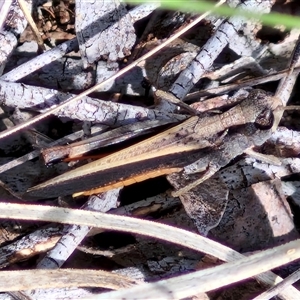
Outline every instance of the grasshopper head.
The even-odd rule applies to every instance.
[[[254,122],[254,124],[258,129],[265,130],[271,129],[274,123],[274,116],[273,111],[269,108],[266,107],[265,109],[261,111],[261,112],[256,118]]]
[[[273,108],[273,97],[268,93],[264,91],[259,89],[255,89],[250,92],[248,98],[241,103],[241,106],[246,123],[254,123],[258,129],[270,129],[273,125],[274,121]]]

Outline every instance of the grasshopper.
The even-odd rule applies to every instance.
[[[137,181],[141,181],[149,178],[181,171],[183,170],[182,160],[178,157],[186,157],[198,159],[197,154],[201,149],[215,147],[222,143],[222,140],[229,128],[250,123],[263,129],[268,129],[272,127],[273,123],[273,113],[274,105],[273,101],[267,101],[272,98],[267,96],[266,92],[259,90],[254,90],[249,92],[247,99],[222,114],[204,117],[194,116],[180,124],[137,144],[103,158],[97,160],[63,174],[31,188],[26,192],[24,196],[30,198],[53,198],[59,196],[71,194],[80,195],[86,195],[105,191],[113,188],[131,184]],[[164,159],[168,161],[166,168],[163,163]],[[90,189],[94,189],[89,192],[82,192]]]
[[[185,187],[181,187],[172,195],[177,196],[187,192],[211,176],[216,170],[225,165],[233,158],[252,146],[262,144],[277,127],[283,111],[281,98],[285,89],[290,89],[294,82],[293,72],[300,55],[300,37],[299,37],[292,55],[287,75],[281,82],[274,97],[270,96],[264,91],[257,89],[251,91],[245,100],[222,114],[202,117],[194,116],[174,127],[132,146],[65,173],[29,189],[24,196],[31,198],[51,198],[71,194],[75,196],[82,195],[88,195],[127,185],[153,177],[175,173],[191,174],[202,168],[213,166],[201,177]],[[244,126],[244,133],[232,133],[222,146],[222,141],[229,130],[239,126]],[[218,150],[201,157],[201,149],[219,147]],[[182,157],[188,162],[188,166],[184,167]],[[188,161],[195,159],[194,164]],[[168,178],[172,183],[172,175]],[[210,162],[216,158],[214,164]],[[82,191],[93,189],[87,192]],[[172,98],[172,102],[177,101]]]

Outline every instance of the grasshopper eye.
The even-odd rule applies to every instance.
[[[266,130],[271,128],[273,125],[274,121],[274,117],[273,113],[271,109],[265,109],[259,114],[254,123],[255,125],[258,129],[262,129]]]

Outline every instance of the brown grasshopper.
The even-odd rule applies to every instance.
[[[224,136],[229,128],[246,124],[253,124],[262,129],[268,129],[272,127],[273,123],[273,116],[272,111],[278,104],[273,103],[264,91],[260,90],[252,90],[246,100],[221,114],[202,118],[195,116],[174,127],[144,141],[108,156],[95,161],[56,177],[29,189],[26,193],[24,197],[45,198],[51,198],[59,196],[77,193],[76,195],[84,194],[85,195],[104,191],[113,188],[131,184],[137,181],[141,181],[150,177],[154,177],[182,171],[183,167],[182,157],[197,160],[200,154],[200,149],[209,148],[217,146],[221,143]],[[94,189],[89,192],[80,192],[90,189]],[[185,161],[184,164],[188,163],[192,163],[192,161]]]
[[[261,145],[270,135],[272,130],[276,130],[283,111],[281,97],[285,88],[294,83],[293,71],[299,59],[300,53],[300,38],[299,38],[290,62],[288,75],[282,80],[274,98],[261,90],[252,90],[244,101],[225,112],[221,114],[202,118],[195,116],[174,127],[144,141],[108,156],[63,174],[31,188],[25,193],[25,197],[48,198],[77,193],[74,195],[88,195],[127,185],[153,177],[180,172],[187,175],[197,172],[202,169],[208,169],[204,176],[183,187],[177,185],[170,175],[169,179],[179,190],[173,194],[177,196],[188,191],[211,176],[217,170],[228,163],[232,159],[254,145]],[[242,132],[232,133],[226,138],[227,131],[242,125]],[[204,148],[213,149],[213,152],[204,154],[199,150]],[[89,189],[93,190],[86,192],[81,192]],[[225,142],[221,143],[225,136]],[[217,150],[211,147],[218,147]],[[185,160],[184,164],[182,156]]]

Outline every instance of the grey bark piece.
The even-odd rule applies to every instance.
[[[169,88],[172,84],[180,71],[181,71],[188,67],[189,64],[196,55],[199,50],[199,47],[189,42],[187,42],[181,39],[177,39],[169,45],[167,49],[160,51],[159,55],[155,56],[155,59],[149,58],[145,63],[145,70],[147,78],[151,81],[156,88],[160,88],[165,90]],[[146,44],[145,50],[150,49],[162,42],[158,41],[151,41]],[[201,38],[205,39],[208,34],[206,30],[202,30]]]
[[[20,8],[17,0],[14,0],[10,8],[7,18],[8,20],[3,28],[0,32],[0,43],[1,47],[0,52],[0,75],[4,71],[5,64],[13,50],[17,44],[17,39],[16,37],[22,33],[27,25],[27,21],[23,13]],[[32,0],[26,0],[29,11],[31,11],[32,5]]]
[[[280,180],[278,179],[256,183],[247,188],[231,191],[229,203],[223,218],[218,226],[211,231],[212,236],[220,242],[226,244],[240,252],[244,252],[273,247],[279,244],[287,242],[298,238],[299,234],[296,232],[289,206],[285,198],[282,193]]]
[[[281,144],[287,146],[293,144],[293,143],[298,144],[300,143],[300,132],[291,130],[284,127],[279,127],[278,130],[273,133],[269,140],[270,143],[274,144],[274,146],[277,144]],[[296,147],[299,148],[299,146]]]
[[[268,48],[267,44],[262,44],[259,39],[253,38],[261,28],[263,26],[259,23],[254,21],[249,20],[249,21],[244,23],[240,29],[243,34],[235,34],[230,38],[229,42],[228,47],[237,54],[243,57],[247,56],[251,56],[255,59],[261,58],[261,56],[265,54]],[[258,6],[262,4],[257,4]],[[269,1],[264,1],[267,2]]]
[[[288,36],[280,43],[270,43],[268,48],[271,55],[268,57],[264,57],[263,62],[263,64],[264,68],[277,70],[281,70],[285,68],[294,49],[295,40],[297,40],[300,33],[300,29],[299,28],[295,28],[290,31]]]
[[[276,166],[264,163],[258,163],[255,159],[251,158],[246,158],[246,159],[224,169],[220,171],[220,175],[225,184],[232,190],[243,188],[245,186],[249,186],[258,182],[288,176],[300,172],[300,158],[289,158],[281,159],[282,165]]]
[[[32,70],[37,71],[32,74],[28,75],[23,81],[23,83],[35,86],[39,86],[56,89],[64,91],[75,90],[84,90],[94,85],[95,81],[95,72],[91,68],[84,70],[83,68],[82,61],[80,60],[68,57],[62,57],[50,62],[48,59],[49,64],[47,64],[38,70]],[[13,82],[17,81],[17,79],[9,80],[9,81]],[[29,67],[33,66],[29,63]],[[58,51],[58,57],[60,54]],[[41,57],[42,60],[45,57]],[[24,70],[23,66],[21,70]],[[11,78],[11,74],[9,77]]]
[[[40,252],[44,252],[52,248],[54,243],[58,240],[61,235],[61,226],[53,226],[46,228],[37,230],[34,232],[10,244],[0,248],[0,268],[3,268],[18,261],[23,258],[24,259],[29,259],[31,256],[36,254],[35,246],[38,246]]]
[[[17,0],[14,0],[10,8],[7,18],[6,26],[4,27],[4,31],[8,31],[13,33],[16,37],[17,36],[22,33],[27,25],[27,21],[19,5]],[[30,12],[32,8],[32,0],[26,0],[25,3],[27,4],[27,8],[28,8]]]
[[[280,158],[285,157],[296,157],[300,152],[300,132],[291,130],[284,127],[279,127],[276,132],[275,131],[272,135],[264,145],[263,148],[264,152],[270,155],[270,154]]]
[[[190,42],[188,42],[178,38],[165,49],[162,49],[159,54],[146,60],[143,64],[127,73],[126,76],[123,76],[117,79],[112,91],[120,92],[119,86],[127,86],[126,91],[126,94],[142,94],[146,91],[142,88],[141,83],[145,76],[155,88],[166,90],[169,89],[180,72],[187,67],[190,62],[196,55],[199,50],[199,47]],[[146,44],[139,49],[141,51],[140,55],[146,53],[155,47],[161,44],[162,40],[155,40],[151,41],[147,41]],[[204,29],[197,36],[201,35],[201,39],[207,39],[208,32]],[[163,21],[155,23],[154,32],[159,25],[163,26]],[[169,27],[164,27],[160,30],[169,30]],[[125,91],[122,90],[123,94]],[[152,34],[151,30],[150,34]]]
[[[194,270],[196,266],[199,261],[194,260],[185,258],[168,256],[161,259],[153,260],[155,259],[148,260],[148,261],[147,265],[152,273],[157,274],[161,274],[165,275],[161,277],[176,275],[174,274],[176,274],[184,272],[190,272]]]
[[[78,102],[71,104],[57,113],[58,116],[67,117],[73,119],[78,119],[84,121],[89,121],[112,126],[122,125],[138,121],[145,119],[182,120],[186,119],[186,116],[170,114],[165,114],[158,111],[140,107],[117,103],[105,101],[88,97],[85,97]],[[37,109],[41,111],[59,103],[73,96],[72,94],[67,94],[59,92],[55,90],[38,87],[22,85],[23,84],[0,81],[0,104],[12,107]]]
[[[298,181],[290,181],[286,182],[282,182],[282,186],[283,192],[286,196],[288,196],[291,201],[293,201],[293,204],[297,206],[299,209],[300,205],[300,182]]]
[[[206,44],[187,69],[182,72],[174,83],[170,90],[178,99],[183,99],[191,89],[199,80],[205,72],[210,67],[221,52],[228,43],[233,35],[237,34],[237,32],[245,22],[246,22],[244,18],[239,17],[235,16],[226,21],[221,25],[213,36],[208,40]],[[238,7],[247,10],[257,10],[258,7],[260,13],[265,13],[269,12],[272,6],[273,2],[272,0],[263,1],[249,0],[244,2]]]
[[[119,64],[116,62],[111,62],[99,61],[97,65],[96,76],[96,82],[99,83],[104,81],[115,74],[119,71]],[[120,90],[115,90],[120,86],[118,86],[114,89],[117,80],[108,82],[107,84],[102,86],[101,91],[120,92]],[[142,79],[141,80],[140,78],[139,85],[141,85],[140,83]]]
[[[77,49],[78,45],[77,39],[73,39],[63,43],[56,47],[40,55],[21,65],[15,68],[9,72],[1,76],[2,80],[10,81],[14,82],[26,76],[48,64],[60,58],[64,55],[68,53]]]
[[[87,235],[91,228],[87,226],[69,225],[71,226],[65,226],[64,231],[65,233],[60,239],[54,248],[50,251],[47,254],[39,263],[37,266],[38,269],[53,269],[61,267],[63,264],[69,257],[80,243]],[[84,209],[106,212],[112,208],[116,208],[120,189],[114,189],[98,196],[91,196]]]
[[[5,0],[7,1],[1,0],[0,3],[0,29],[1,31],[4,24],[8,13],[11,5],[13,1],[14,0]]]
[[[0,37],[0,42],[1,46],[0,53],[0,74],[2,74],[5,67],[5,60],[6,62],[8,58],[13,49],[17,44],[17,39],[14,34],[10,32],[5,32],[3,35],[3,32],[1,32]]]
[[[110,61],[116,61],[130,54],[130,51],[135,42],[136,38],[133,25],[130,16],[127,12],[125,5],[121,3],[117,0],[111,1],[102,0],[98,1],[90,0],[85,0],[83,1],[76,1],[76,32],[83,61],[85,67],[92,64],[97,61],[102,57],[106,57]]]
[[[128,12],[131,18],[132,23],[133,23],[147,16],[152,13],[155,9],[159,7],[159,3],[149,3],[145,4],[144,4],[137,6]]]
[[[135,267],[127,267],[129,268],[125,268],[117,270],[112,271],[112,273],[117,273],[115,274],[123,275],[127,277],[137,279],[135,280],[143,281],[145,280],[145,276],[141,270],[139,268]]]
[[[249,56],[242,56],[241,58],[236,60],[232,63],[224,66],[222,68],[205,75],[208,78],[212,80],[217,80],[221,81],[221,79],[223,84],[224,82],[224,78],[226,79],[225,83],[226,82],[234,80],[234,76],[244,71],[250,70],[253,73],[258,76],[266,75],[267,72],[261,67],[253,57]]]

